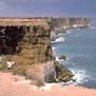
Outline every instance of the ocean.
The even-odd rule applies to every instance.
[[[96,88],[96,28],[92,29],[91,28],[87,28],[85,29],[79,29],[71,30],[65,33],[66,32],[63,32],[59,34],[59,38],[58,38],[54,41],[52,43],[52,47],[54,55],[59,62],[63,64],[67,67],[75,74],[74,78],[76,79],[76,82],[71,82],[72,84],[77,85],[78,85],[90,88]],[[64,61],[58,59],[59,55],[60,56],[63,55],[67,57],[68,58]]]

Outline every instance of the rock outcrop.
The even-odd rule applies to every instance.
[[[55,63],[56,76],[56,82],[66,82],[70,81],[73,76],[73,73],[67,68],[63,65],[56,61],[55,61],[54,65]]]
[[[62,55],[58,58],[61,60],[66,60],[68,58],[66,56]]]

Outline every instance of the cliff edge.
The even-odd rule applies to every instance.
[[[26,76],[26,78],[28,78],[32,79],[35,84],[39,86],[44,84],[44,82],[55,82],[56,80],[56,70],[53,58],[51,43],[50,36],[51,31],[50,26],[45,20],[39,19],[0,19],[0,64],[0,69],[4,71],[14,72],[12,73],[17,74],[18,74]],[[71,76],[66,79],[68,79],[67,82],[72,76],[72,74],[69,70],[68,73],[71,73],[70,75]],[[63,74],[67,73],[66,72],[66,71],[63,71],[63,73],[61,72]],[[64,77],[66,75],[62,76]],[[60,81],[62,79],[61,77]]]

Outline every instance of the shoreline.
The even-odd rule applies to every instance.
[[[58,84],[53,83],[51,84],[46,84],[46,86],[41,87],[37,87],[30,82],[32,81],[24,79],[25,78],[20,76],[14,75],[13,75],[10,73],[4,73],[0,72],[0,96],[41,96],[39,95],[44,96],[96,96],[96,89],[90,89],[83,87],[78,86],[74,86],[70,85],[71,86],[65,86],[63,87]]]
[[[75,69],[75,67],[73,68],[72,67],[69,67],[69,68],[67,67],[68,69],[70,69],[70,70],[72,73],[75,74],[75,80],[76,80],[76,82],[72,82],[72,83],[75,83],[75,85],[81,85],[81,86],[86,87],[87,86],[88,88],[96,88],[96,86],[95,85],[93,86],[93,85],[91,85],[91,83],[90,83],[91,81],[90,81],[90,78],[88,76],[91,76],[87,74],[87,71],[86,70],[82,70],[82,69],[80,70],[79,69]],[[55,47],[54,47],[54,45],[52,46],[54,51],[55,51],[54,53],[55,53],[55,56],[57,61],[58,60],[59,62],[64,63],[64,62],[66,63],[66,62],[68,62],[67,60],[62,60],[62,59],[59,59],[60,56],[64,55],[64,54],[61,53],[57,53],[57,55],[56,55],[56,50],[58,50],[58,48],[56,46],[57,43],[59,47],[59,42],[56,42]],[[66,41],[66,36],[64,37],[65,38],[65,41],[61,41],[60,44],[63,44],[61,42],[67,43],[65,42]],[[70,56],[67,57],[67,55],[65,55],[67,59],[67,58],[70,59],[70,58],[73,58]],[[88,30],[91,30],[91,28],[88,28]],[[69,63],[71,60],[69,60]],[[64,33],[65,35],[66,33]],[[70,83],[68,83],[70,85]],[[58,55],[58,54],[60,54]],[[93,77],[93,78],[95,78]],[[82,29],[81,30],[82,30]],[[69,34],[69,33],[68,34]],[[61,35],[62,36],[62,35]],[[77,35],[76,35],[77,36]],[[57,48],[57,49],[56,48]],[[57,51],[58,52],[58,51]],[[64,85],[65,85],[65,84]]]

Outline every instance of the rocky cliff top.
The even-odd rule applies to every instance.
[[[32,18],[27,19],[29,18],[0,18],[0,26],[33,26],[38,25],[42,26],[46,28],[49,28],[49,26],[45,19],[41,19],[37,18],[38,19]]]

